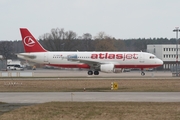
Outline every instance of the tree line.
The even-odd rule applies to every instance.
[[[93,36],[89,33],[85,33],[81,36],[79,36],[73,31],[66,31],[62,28],[63,29],[56,28],[52,28],[54,29],[51,29],[50,33],[46,33],[42,35],[39,37],[39,41],[42,45],[43,47],[49,51],[99,51],[146,51],[148,43],[149,44],[176,44],[176,39],[158,38],[148,38],[128,39],[117,39],[108,35],[104,32],[99,32],[96,36],[92,37]],[[4,56],[4,58],[9,59],[15,59],[16,57],[16,53],[19,53],[24,52],[23,43],[22,45],[22,40],[10,41],[5,41],[1,40],[0,45],[0,54]]]

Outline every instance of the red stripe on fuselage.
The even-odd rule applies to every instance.
[[[83,68],[90,69],[90,66],[87,64],[46,64],[48,65],[57,67],[70,68]],[[152,65],[146,64],[148,65],[115,65],[115,68],[152,68],[157,67],[162,65],[158,64],[160,65],[156,64],[150,64]]]
[[[153,68],[161,66],[159,63],[159,65],[157,64],[152,65],[154,64],[148,65],[150,64],[146,65],[115,65],[115,68]]]

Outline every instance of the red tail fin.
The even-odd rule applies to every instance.
[[[48,51],[44,49],[41,45],[33,36],[28,30],[29,29],[24,28],[20,28],[20,30],[21,34],[24,47],[26,53],[27,52],[45,52]]]

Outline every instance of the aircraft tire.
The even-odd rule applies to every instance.
[[[99,71],[94,71],[94,75],[99,75]]]
[[[141,72],[141,75],[144,76],[145,74],[145,72]]]
[[[93,71],[89,70],[88,73],[88,75],[93,75]]]

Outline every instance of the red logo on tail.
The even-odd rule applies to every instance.
[[[29,47],[33,47],[35,44],[35,43],[32,37],[30,36],[26,36],[24,39],[24,44]]]

